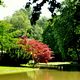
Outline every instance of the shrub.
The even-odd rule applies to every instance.
[[[12,48],[5,51],[7,52],[3,53],[0,53],[0,65],[5,65],[18,66],[21,64],[25,64],[29,61],[31,56],[29,55],[31,54],[26,54],[26,52],[18,47],[14,48]]]

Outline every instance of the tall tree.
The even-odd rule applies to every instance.
[[[53,31],[49,32],[45,32],[48,34],[52,35],[53,33],[53,37],[50,36],[54,41],[50,42],[49,45],[53,43],[55,40],[56,41],[56,45],[59,47],[57,47],[61,54],[62,54],[62,58],[65,60],[66,59],[68,54],[67,54],[69,50],[69,48],[71,48],[76,51],[78,58],[79,59],[78,51],[76,50],[80,49],[79,45],[80,47],[80,42],[79,38],[80,40],[80,36],[79,32],[77,33],[79,34],[75,34],[78,32],[75,31],[77,31],[80,31],[79,28],[80,23],[79,25],[79,23],[80,21],[78,17],[79,15],[79,11],[80,13],[79,8],[79,1],[77,0],[78,1],[74,0],[73,1],[71,0],[65,0],[62,5],[61,8],[60,10],[59,8],[60,14],[60,15],[53,17],[53,19],[50,25],[51,27],[49,28],[53,28],[51,30]]]
[[[2,5],[2,0],[0,0],[0,5]]]
[[[27,35],[27,31],[31,28],[31,25],[29,20],[28,13],[25,9],[20,9],[20,10],[15,12],[12,16],[11,18],[7,18],[6,20],[12,24],[13,24],[13,31],[19,30],[20,32],[21,30],[21,34],[19,34],[19,36],[23,35]]]
[[[54,15],[54,11],[56,8],[60,8],[60,3],[59,3],[55,0],[41,0],[43,1],[37,0],[33,0],[32,4],[31,1],[27,2],[25,8],[29,8],[30,6],[31,5],[35,3],[36,5],[37,6],[33,6],[32,16],[31,17],[30,22],[31,20],[31,25],[34,25],[39,18],[40,14],[41,14],[41,10],[42,6],[44,6],[45,3],[47,3],[51,6],[48,8],[49,10],[52,14],[52,17]],[[40,3],[39,4],[39,2],[40,2]]]
[[[0,21],[0,49],[3,50],[4,50],[8,49],[16,44],[13,43],[17,42],[15,40],[17,39],[12,37],[13,35],[11,32],[12,28],[12,24],[8,23],[7,21],[3,20],[4,21]]]

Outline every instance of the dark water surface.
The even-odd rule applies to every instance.
[[[10,74],[4,75],[0,75],[0,80],[80,80],[80,72],[78,71],[63,71],[53,70],[43,69],[39,69],[41,70],[27,72],[23,73]]]

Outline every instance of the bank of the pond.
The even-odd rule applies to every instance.
[[[80,72],[80,64],[69,62],[50,62],[48,63],[39,63],[33,66],[33,64],[25,64],[20,66],[22,67],[14,67],[4,66],[0,66],[0,75],[7,74],[21,73],[27,72],[30,71],[39,70],[39,68],[44,69],[55,69],[64,70],[62,69],[67,70],[74,70],[72,69],[77,70],[79,70]]]
[[[34,67],[37,68],[35,67],[42,68],[55,68],[56,66],[65,65],[71,64],[71,62],[50,62],[46,63],[38,63],[34,65],[33,63],[29,64],[23,64],[20,66],[32,67],[30,68]]]
[[[38,70],[38,68],[33,68],[21,67],[10,67],[4,66],[0,66],[0,75],[6,74],[10,74],[19,73],[31,71],[36,70]]]
[[[32,69],[32,67],[44,69],[52,69],[65,70],[80,70],[80,64],[69,62],[51,62],[47,63],[39,63],[35,65],[31,64],[25,64],[21,66],[31,67]]]

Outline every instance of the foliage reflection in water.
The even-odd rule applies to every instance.
[[[39,71],[34,71],[30,72],[32,71],[24,73],[10,74],[4,75],[0,75],[0,80],[79,80],[80,78],[80,72],[76,71],[61,71],[53,70],[43,69],[45,70],[40,69]]]

